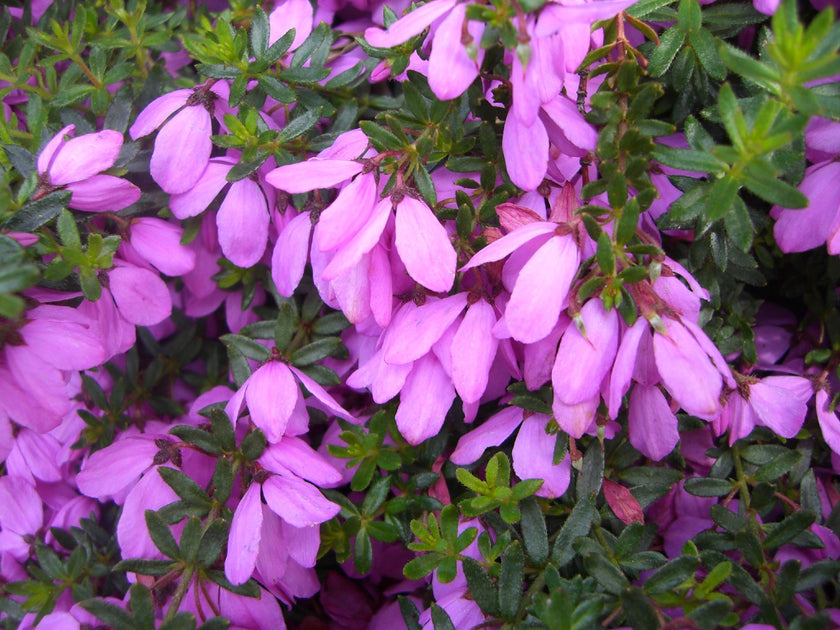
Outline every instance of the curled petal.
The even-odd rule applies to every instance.
[[[160,96],[146,106],[129,129],[129,135],[134,140],[152,133],[157,129],[173,114],[185,105],[193,91],[188,89],[181,89]]]
[[[69,184],[67,188],[72,194],[68,206],[75,209],[90,212],[115,211],[123,209],[133,204],[139,200],[142,194],[139,188],[127,180],[110,175],[103,174],[92,176],[86,179]]]
[[[631,444],[644,455],[652,459],[659,461],[671,452],[679,441],[679,434],[677,426],[677,420],[662,392],[655,386],[649,388],[638,383],[631,394],[628,423],[629,436]]]
[[[266,174],[265,178],[268,183],[276,188],[292,194],[302,193],[321,188],[331,188],[361,172],[364,167],[363,163],[350,160],[341,160],[312,158],[306,161],[282,166],[275,169]]]
[[[263,492],[268,506],[286,522],[295,527],[301,528],[320,524],[336,516],[340,510],[339,506],[327,500],[314,485],[292,476],[272,475],[263,485]]]
[[[87,134],[71,139],[58,148],[49,169],[50,181],[53,185],[60,186],[83,180],[104,171],[113,166],[118,156],[123,143],[123,135],[115,130],[104,130],[96,133]]]
[[[389,48],[403,43],[422,32],[438,18],[450,11],[456,5],[456,0],[434,0],[409,13],[395,22],[386,30],[375,28],[367,28],[364,37],[370,45],[379,48]]]
[[[499,446],[510,436],[523,419],[523,409],[511,405],[499,412],[468,433],[461,437],[449,460],[456,464],[463,466],[468,465],[478,460],[486,449],[492,446]]]

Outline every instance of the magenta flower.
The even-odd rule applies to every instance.
[[[72,194],[68,207],[86,211],[117,211],[134,203],[141,197],[141,190],[125,179],[102,173],[114,166],[123,143],[123,135],[116,131],[106,130],[73,138],[75,126],[71,124],[65,127],[49,141],[40,154],[37,162],[39,187],[32,199],[36,199],[56,190],[68,189]]]
[[[297,380],[311,393],[315,400],[335,415],[349,421],[355,421],[352,415],[348,412],[318,384],[301,371],[280,361],[271,360],[259,367],[243,384],[226,405],[226,411],[229,417],[235,421],[243,409],[247,405],[250,417],[254,424],[264,431],[269,442],[276,443],[282,439],[293,414],[306,413],[300,406],[303,402]]]
[[[151,175],[164,191],[171,194],[182,193],[193,187],[201,176],[209,161],[212,149],[210,137],[212,133],[212,117],[221,118],[228,97],[229,89],[226,83],[213,81],[190,90],[182,89],[164,95],[151,102],[139,115],[129,130],[130,137],[135,140],[153,133],[156,129],[160,129],[155,140],[150,166]]]

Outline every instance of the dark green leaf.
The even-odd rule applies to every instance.
[[[434,630],[456,630],[456,629],[447,612],[436,604],[433,604],[431,610],[431,616]]]
[[[178,547],[169,527],[159,515],[151,510],[146,510],[145,515],[145,521],[151,538],[156,547],[166,556],[175,559],[180,559],[180,553]]]
[[[103,622],[110,628],[117,630],[137,630],[134,620],[130,614],[122,608],[101,599],[91,599],[80,602],[80,606]]]
[[[709,153],[690,149],[680,149],[658,144],[653,153],[653,158],[665,165],[684,170],[702,173],[712,173],[716,174],[722,171],[722,163],[715,157]]]
[[[271,354],[268,348],[256,341],[242,335],[232,334],[225,334],[219,338],[225,345],[228,349],[235,349],[245,357],[258,361],[265,361],[269,358]]]
[[[251,50],[254,57],[259,60],[263,58],[268,48],[269,36],[269,22],[268,17],[261,7],[257,7],[254,12],[251,22],[250,39]]]
[[[70,191],[62,190],[47,195],[36,201],[27,202],[23,207],[6,220],[2,227],[8,231],[32,232],[57,216],[62,209],[66,207],[71,195]]]
[[[260,429],[255,429],[248,434],[243,440],[241,444],[240,449],[246,459],[250,461],[256,460],[261,455],[265,448],[267,443],[265,435]]]
[[[562,567],[572,560],[575,555],[573,544],[578,538],[586,536],[589,532],[595,512],[595,495],[589,495],[578,501],[560,531],[555,541],[552,553],[552,561],[558,567]]]
[[[186,502],[198,506],[205,506],[209,507],[211,504],[211,499],[201,487],[187,475],[180,471],[175,469],[162,466],[158,468],[158,472],[163,480],[173,489],[178,496]]]
[[[516,618],[523,594],[522,590],[524,582],[524,559],[521,547],[515,540],[507,549],[502,557],[501,568],[498,585],[499,589],[498,594],[500,615],[510,622]]]
[[[640,588],[636,586],[629,586],[621,595],[622,606],[630,626],[635,630],[655,630],[660,627],[659,617],[650,600]]]
[[[286,142],[302,135],[311,129],[317,124],[321,117],[322,111],[319,107],[308,111],[290,120],[281,131],[277,138],[277,142]]]
[[[652,575],[648,577],[643,586],[646,593],[651,594],[658,594],[668,592],[689,578],[693,577],[700,565],[699,558],[692,556],[682,556],[671,561],[659,569]]]
[[[534,564],[540,566],[544,565],[548,559],[549,553],[549,545],[545,520],[538,502],[532,496],[520,503],[522,536],[526,552]]]
[[[733,488],[732,482],[724,479],[706,478],[691,478],[686,480],[685,485],[685,490],[692,495],[700,497],[714,497],[727,495]]]
[[[657,77],[662,76],[670,67],[677,53],[685,40],[685,33],[677,27],[672,27],[663,33],[660,39],[660,44],[654,50],[649,59],[648,71],[652,77]]]
[[[795,512],[786,518],[772,529],[763,542],[763,546],[767,549],[774,549],[790,541],[813,524],[816,518],[813,512],[803,510]]]
[[[290,358],[291,362],[297,367],[306,366],[310,365],[333,354],[341,345],[341,339],[337,337],[326,337],[313,342],[295,351]]]
[[[479,563],[475,560],[465,556],[462,566],[467,583],[474,600],[483,611],[489,615],[495,615],[499,614],[498,594],[494,583]]]
[[[155,626],[154,611],[154,606],[151,594],[147,587],[138,583],[134,583],[130,588],[130,606],[132,614],[137,624],[137,630],[153,630]]]
[[[616,566],[600,553],[590,553],[584,557],[584,565],[589,574],[608,592],[614,595],[619,595],[629,586],[629,582],[620,569]]]

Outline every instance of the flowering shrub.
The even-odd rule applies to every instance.
[[[840,397],[840,186],[840,27],[828,2],[605,0],[578,3],[532,0],[393,2],[281,0],[265,3],[31,0],[0,13],[0,168],[0,623],[4,628],[168,630],[239,628],[466,630],[477,628],[840,628],[840,419],[835,408]]]

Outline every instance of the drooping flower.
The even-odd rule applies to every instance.
[[[120,210],[136,202],[141,196],[141,189],[125,179],[104,173],[115,164],[123,144],[123,134],[113,130],[106,130],[74,137],[75,126],[71,124],[65,127],[48,142],[40,154],[37,162],[39,187],[34,196],[35,199],[56,190],[68,189],[72,194],[68,206],[75,209],[95,212]]]

